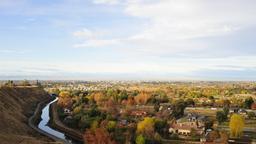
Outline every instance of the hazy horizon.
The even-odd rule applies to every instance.
[[[86,80],[186,80],[231,81],[256,81],[256,51],[255,47],[256,27],[255,9],[256,1],[252,0],[245,1],[241,0],[125,0],[39,0],[0,0],[0,7],[0,44],[0,79],[4,80],[13,79],[21,79]]]

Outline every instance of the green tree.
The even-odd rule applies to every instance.
[[[248,118],[251,119],[255,118],[255,116],[256,116],[254,112],[248,112]]]
[[[116,121],[109,121],[107,125],[107,130],[110,132],[114,131],[114,130],[116,126]]]
[[[226,116],[227,117],[229,113],[229,108],[225,106],[223,109],[223,111]]]
[[[219,123],[219,124],[223,122],[227,119],[227,117],[223,111],[218,111],[216,114],[216,118]]]
[[[168,125],[166,120],[162,120],[158,119],[155,121],[155,128],[156,132],[157,132],[162,135],[164,135],[168,132],[165,131],[168,126]]]
[[[194,100],[190,98],[186,100],[186,104],[189,106],[194,106],[195,104]]]
[[[172,106],[173,111],[171,115],[177,119],[178,118],[182,117],[184,115],[184,111],[187,105],[185,104],[187,103],[182,100],[177,100],[179,101],[174,102],[173,107]]]
[[[244,108],[250,109],[252,104],[254,103],[254,101],[252,97],[247,98],[244,102]]]
[[[140,135],[136,137],[136,144],[145,144],[146,142],[146,141],[143,135]]]

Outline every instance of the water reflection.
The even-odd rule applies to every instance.
[[[58,97],[56,97],[56,98],[45,106],[42,111],[41,118],[42,120],[40,122],[38,126],[38,128],[50,134],[55,136],[56,137],[61,139],[67,141],[67,143],[74,144],[81,144],[83,143],[75,140],[74,140],[71,138],[67,136],[63,133],[52,128],[48,126],[48,124],[50,120],[50,115],[49,111],[50,105],[58,100]]]
[[[46,105],[44,109],[42,111],[41,119],[42,119],[38,126],[40,129],[46,132],[59,138],[65,140],[65,134],[62,133],[51,128],[47,125],[50,120],[49,109],[50,105],[58,100],[58,98],[55,98],[53,101]]]

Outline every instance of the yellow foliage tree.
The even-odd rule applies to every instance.
[[[154,134],[154,130],[155,120],[154,118],[146,117],[145,117],[143,121],[140,121],[137,125],[137,133],[145,134],[145,135],[149,136],[153,136]]]
[[[242,136],[244,125],[245,121],[243,117],[241,115],[237,114],[233,114],[231,117],[229,125],[230,129],[230,136],[233,137],[237,138]]]

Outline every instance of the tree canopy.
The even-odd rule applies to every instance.
[[[245,121],[243,117],[241,115],[237,114],[233,114],[231,117],[229,125],[230,129],[230,133],[231,137],[233,137],[237,138],[242,136],[244,125]]]

